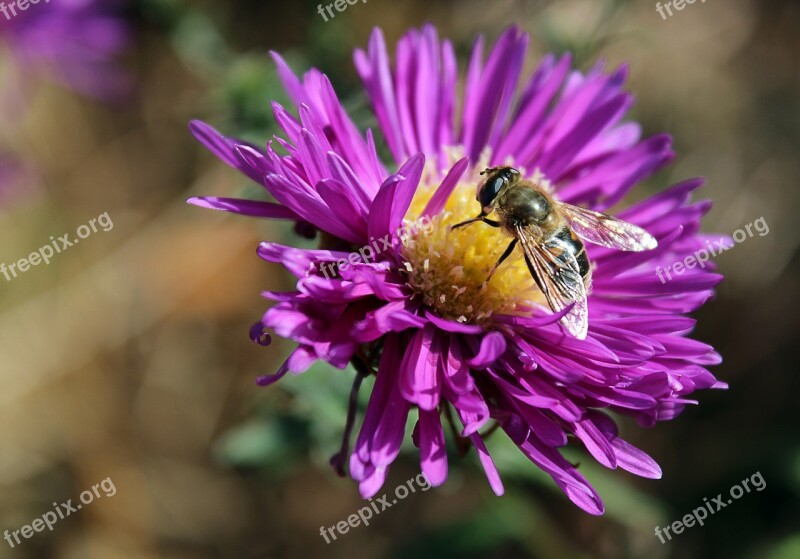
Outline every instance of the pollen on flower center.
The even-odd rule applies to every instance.
[[[403,241],[404,270],[408,279],[407,284],[441,317],[460,322],[489,326],[495,314],[530,314],[535,304],[544,304],[544,298],[531,277],[519,248],[500,266],[487,284],[489,273],[513,238],[508,233],[482,223],[477,223],[451,231],[452,225],[476,216],[480,210],[474,195],[480,178],[476,171],[464,177],[449,199],[444,210],[438,215],[431,218],[428,226],[417,229]],[[419,216],[438,185],[437,181],[428,181],[420,185],[409,212],[408,216]]]

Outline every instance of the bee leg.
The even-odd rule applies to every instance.
[[[482,214],[476,217],[459,223],[451,226],[451,230],[474,223],[480,221],[489,225],[496,228],[501,226],[500,222],[492,220],[486,218],[486,214]]]
[[[482,213],[476,217],[459,223],[452,226],[451,225],[451,230],[474,223],[475,222],[484,220],[485,216],[486,215]]]
[[[452,226],[451,225],[451,230],[454,230],[461,227],[468,225],[481,220],[481,218],[474,218],[459,223]]]
[[[497,262],[493,267],[483,285],[487,285],[491,278],[497,269],[511,254],[516,246],[517,240],[515,237],[510,243],[507,248],[504,252],[500,257]]]

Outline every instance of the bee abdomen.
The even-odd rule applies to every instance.
[[[555,235],[563,244],[566,249],[574,256],[579,267],[579,272],[582,278],[586,279],[590,271],[590,264],[586,252],[585,246],[582,242],[569,227],[565,226]]]
[[[584,246],[584,248],[580,254],[576,256],[576,261],[578,262],[580,274],[581,274],[582,278],[586,279],[590,271],[590,266],[588,258]]]

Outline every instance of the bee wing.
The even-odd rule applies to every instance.
[[[569,332],[578,339],[585,339],[588,329],[588,310],[586,289],[576,259],[569,250],[555,242],[537,243],[525,227],[516,227],[517,237],[523,248],[528,269],[544,295],[551,309],[557,313],[574,303],[573,307],[561,320]]]
[[[627,251],[639,252],[656,248],[658,242],[648,232],[639,227],[606,214],[567,204],[563,202],[559,208],[563,216],[569,223],[573,231],[581,238],[594,244]]]

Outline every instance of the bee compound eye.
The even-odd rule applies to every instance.
[[[484,207],[490,206],[504,185],[506,180],[502,177],[497,176],[489,179],[482,188],[479,194],[479,202]]]

